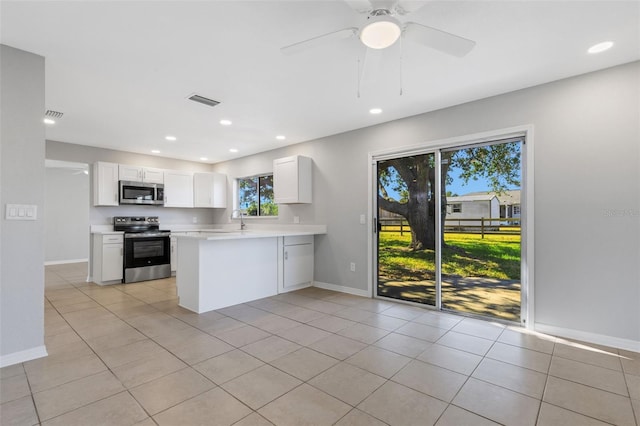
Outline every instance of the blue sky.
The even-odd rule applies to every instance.
[[[490,191],[490,185],[485,179],[481,178],[477,180],[470,180],[466,183],[461,179],[459,179],[460,169],[453,167],[449,169],[449,175],[453,178],[453,182],[447,185],[446,189],[452,193],[459,195],[464,195],[471,192]]]

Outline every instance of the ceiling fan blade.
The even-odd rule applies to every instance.
[[[301,51],[313,48],[323,44],[347,38],[357,34],[358,30],[356,27],[351,27],[329,33],[296,43],[283,47],[280,49],[283,54],[288,55],[298,53]]]
[[[372,6],[369,0],[345,0],[345,4],[346,2],[354,11],[358,13],[362,13],[370,11],[372,8]]]
[[[429,2],[422,0],[400,0],[396,6],[395,10],[398,14],[403,15],[416,12],[427,4]]]
[[[476,43],[473,41],[438,29],[413,22],[407,22],[405,26],[405,36],[407,39],[457,57],[462,57],[469,53],[474,47]]]

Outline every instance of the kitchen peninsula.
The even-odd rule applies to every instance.
[[[280,226],[268,229],[234,230],[225,229],[211,230],[194,235],[178,236],[178,261],[176,282],[179,299],[179,305],[194,312],[201,313],[243,303],[312,285],[313,277],[314,235],[326,234],[326,225],[296,225],[292,226]]]

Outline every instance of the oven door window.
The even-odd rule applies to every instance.
[[[125,268],[139,267],[166,264],[170,263],[170,237],[145,237],[143,238],[129,238],[125,239]]]

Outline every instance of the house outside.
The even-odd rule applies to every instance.
[[[451,196],[447,197],[447,221],[458,219],[465,219],[464,224],[471,226],[479,226],[481,221],[468,221],[468,219],[480,219],[484,217],[486,219],[519,219],[521,216],[521,190],[508,190],[500,193],[492,192],[474,192],[459,196]],[[380,209],[379,214],[379,218],[384,220],[403,219],[400,215]],[[520,225],[519,221],[513,220],[501,222],[502,224],[509,225]],[[490,223],[492,225],[498,225],[498,221]],[[455,225],[452,221],[447,225]]]
[[[518,219],[521,217],[521,190],[508,190],[499,193],[493,192],[475,192],[466,194],[462,197],[481,195],[485,195],[489,196],[494,195],[499,199],[499,218]],[[520,221],[510,221],[510,224],[517,225]],[[449,200],[454,197],[449,197],[446,204],[450,204]]]
[[[481,219],[496,219],[500,218],[500,201],[496,195],[492,193],[481,193],[479,194],[469,194],[461,196],[453,196],[447,197],[447,226],[465,227],[466,226],[482,226]],[[498,225],[498,223],[489,223],[492,225]],[[457,224],[455,220],[461,220]]]
[[[492,191],[488,192],[476,192],[470,193],[460,196],[453,196],[447,197],[447,226],[454,226],[460,228],[465,226],[477,226],[520,225],[520,220],[499,221],[495,220],[487,221],[487,219],[519,219],[521,214],[520,194],[520,190],[510,190],[497,193]],[[469,219],[481,219],[486,219],[483,225],[480,220],[475,221]],[[456,219],[461,221],[456,223]]]

